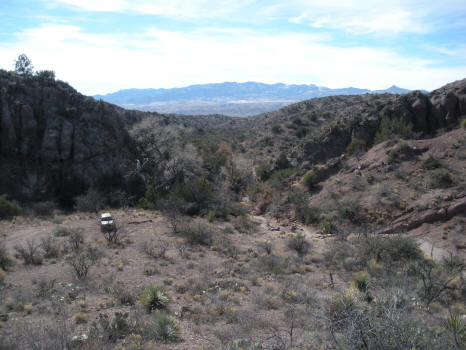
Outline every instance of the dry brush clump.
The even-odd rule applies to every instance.
[[[39,265],[43,263],[43,258],[39,250],[39,245],[34,239],[30,239],[25,242],[25,244],[19,244],[14,247],[17,257],[23,260],[24,265]]]

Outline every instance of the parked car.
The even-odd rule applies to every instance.
[[[100,223],[101,221],[101,232],[110,232],[114,230],[115,230],[116,225],[114,220],[110,213],[102,213],[101,216]]]

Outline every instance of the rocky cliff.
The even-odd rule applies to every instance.
[[[127,111],[110,104],[98,101],[80,94],[66,83],[36,76],[23,76],[0,70],[0,193],[8,193],[14,198],[24,200],[49,199],[53,198],[66,202],[75,195],[82,192],[85,188],[99,181],[108,181],[116,183],[121,181],[125,166],[134,156],[131,139],[126,129],[127,124],[141,119],[142,113]]]
[[[466,116],[466,79],[464,79],[447,85],[426,95],[418,91],[413,92],[383,101],[376,101],[370,104],[366,102],[358,105],[351,104],[337,112],[342,116],[335,123],[323,129],[309,141],[304,143],[300,156],[301,160],[316,162],[337,156],[343,153],[350,142],[355,139],[363,139],[369,146],[373,144],[375,135],[383,118],[401,118],[407,123],[412,123],[414,131],[419,133],[421,137],[434,135],[438,129],[451,129],[458,126],[459,121]]]

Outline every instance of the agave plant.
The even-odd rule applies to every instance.
[[[156,340],[167,341],[171,341],[171,342],[180,340],[180,330],[175,320],[174,320],[167,314],[162,312],[158,312],[155,316],[154,324],[153,325],[154,335]]]
[[[139,303],[145,307],[149,312],[153,310],[159,310],[166,309],[168,305],[171,301],[171,299],[166,290],[163,286],[153,285],[146,287],[141,295],[139,299]]]

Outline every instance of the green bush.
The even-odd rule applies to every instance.
[[[186,239],[189,244],[194,245],[211,245],[213,238],[213,233],[209,226],[200,223],[195,224],[187,225],[180,229],[179,234]]]
[[[295,175],[295,171],[292,167],[287,169],[283,169],[275,171],[270,177],[269,180],[270,184],[276,188],[280,188],[287,183],[287,181]]]
[[[19,206],[15,201],[11,201],[7,199],[7,194],[2,194],[4,195],[0,195],[0,219],[6,218],[7,219],[12,217],[18,215],[20,211],[20,207]]]
[[[432,170],[440,167],[441,165],[440,161],[433,156],[434,155],[429,154],[429,156],[421,162],[421,167],[424,169],[428,170]]]
[[[278,134],[282,133],[283,130],[280,125],[276,125],[272,126],[271,130],[274,134]]]
[[[413,149],[407,144],[403,142],[401,142],[394,148],[389,151],[387,158],[388,163],[391,163],[399,159],[403,156],[408,156],[412,155]]]
[[[407,123],[401,118],[383,118],[380,124],[377,132],[374,139],[374,144],[377,144],[387,140],[400,138],[403,139],[409,139],[414,137],[413,126],[411,123]]]
[[[160,197],[160,195],[153,185],[149,185],[145,192],[145,196],[139,199],[138,206],[143,209],[152,209],[156,208],[157,203]]]
[[[366,271],[362,271],[352,278],[352,283],[354,287],[361,291],[366,292],[370,284],[370,276]]]
[[[272,172],[269,164],[263,163],[256,167],[256,176],[262,181],[266,181],[270,177]]]
[[[346,149],[346,153],[349,155],[357,155],[363,153],[366,149],[366,143],[364,140],[355,138],[357,139],[353,139]]]
[[[466,129],[466,119],[463,119],[461,122],[461,127],[464,129]]]
[[[45,217],[52,215],[57,206],[55,202],[51,201],[42,201],[40,202],[36,202],[32,204],[31,203],[31,208],[34,214],[34,215],[38,216]]]
[[[318,182],[318,178],[314,171],[310,170],[304,176],[302,180],[303,185],[309,190],[313,189]]]
[[[295,250],[299,255],[303,255],[307,254],[311,246],[304,235],[300,233],[300,234],[297,235],[291,238],[288,242],[288,247],[291,249]]]
[[[430,172],[430,183],[431,187],[436,188],[447,188],[452,186],[455,184],[455,180],[453,175],[449,170],[442,168],[438,169],[435,169],[431,171]]]
[[[75,198],[75,202],[74,209],[81,212],[94,212],[96,213],[103,209],[105,205],[104,195],[94,188],[90,188],[85,195],[80,195]]]
[[[188,215],[196,215],[200,214],[203,210],[207,209],[213,200],[213,189],[211,185],[207,180],[203,178],[199,178],[187,184],[177,184],[172,193],[174,197],[181,200],[185,202],[186,204],[183,209],[184,213]]]
[[[298,138],[302,138],[306,136],[308,131],[306,127],[302,126],[298,126],[295,131],[295,133]]]
[[[179,328],[175,320],[165,313],[159,312],[155,314],[153,326],[154,338],[161,341],[168,342],[172,342],[179,341],[181,337]]]
[[[26,245],[17,245],[13,248],[16,250],[16,256],[22,259],[25,265],[38,265],[42,264],[43,258],[39,251],[39,245],[33,239],[26,241]]]
[[[138,300],[139,304],[143,305],[146,310],[150,312],[154,310],[162,310],[167,308],[171,301],[171,299],[167,291],[163,286],[155,285],[150,285],[145,288]]]
[[[320,232],[320,234],[333,234],[337,233],[338,229],[331,218],[327,218],[321,225]]]
[[[375,236],[369,236],[363,239],[360,243],[360,254],[369,260],[374,258],[377,262],[383,260],[400,261],[417,260],[423,258],[423,254],[418,242],[413,237],[405,235],[393,235],[386,237],[379,236],[373,235]]]
[[[8,270],[6,269],[14,263],[9,255],[7,250],[5,246],[1,241],[0,244],[0,268],[4,269],[2,270]]]
[[[375,178],[371,173],[366,173],[365,176],[366,181],[370,184],[372,184],[374,182]]]

